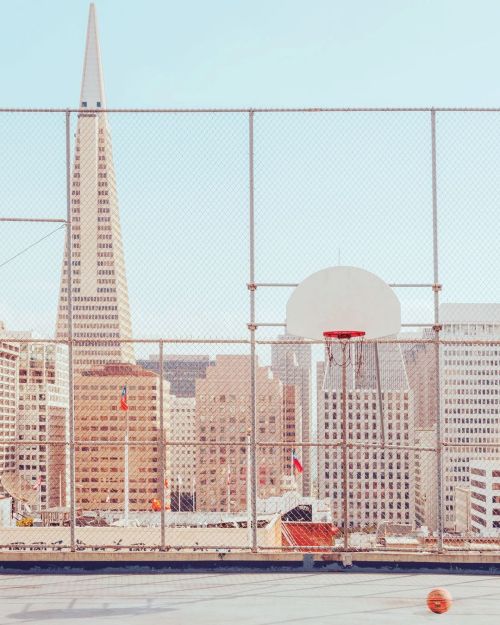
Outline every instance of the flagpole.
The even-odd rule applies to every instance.
[[[227,513],[230,514],[230,468],[230,464],[228,464],[227,467]]]
[[[195,512],[195,477],[193,477],[192,480],[192,512]]]
[[[251,547],[252,543],[252,525],[251,521],[252,517],[251,504],[251,458],[250,451],[251,441],[251,437],[247,435],[247,470],[246,474],[247,490],[247,529],[249,546]]]
[[[124,518],[125,526],[129,527],[128,526],[129,522],[129,447],[128,424],[128,415],[127,413],[126,424],[125,444],[124,457],[124,493],[125,497],[124,508]]]
[[[129,431],[128,408],[127,404],[126,415],[125,445],[124,454],[124,520],[125,526],[128,527],[129,521]],[[128,396],[126,399],[128,405]]]
[[[285,428],[285,433],[288,421],[287,400],[288,399],[287,395],[288,385],[288,358],[289,354],[287,348],[285,352],[284,375],[283,391],[284,395],[284,412],[283,421]],[[293,475],[293,458],[291,457],[290,477]]]

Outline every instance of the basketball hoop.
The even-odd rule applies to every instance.
[[[342,340],[348,340],[352,338],[357,337],[365,336],[366,333],[364,331],[350,330],[337,330],[333,331],[327,331],[322,333],[325,338],[334,338]]]
[[[323,381],[323,390],[328,391],[333,390],[334,386],[333,381],[332,366],[342,367],[346,367],[352,363],[351,352],[351,339],[358,338],[362,340],[355,342],[361,344],[358,350],[355,346],[355,361],[356,375],[358,375],[362,366],[363,338],[366,333],[360,330],[336,330],[332,331],[326,331],[322,333],[325,340],[325,345],[327,360]],[[340,346],[342,357],[340,363],[335,360],[335,348],[336,344]]]

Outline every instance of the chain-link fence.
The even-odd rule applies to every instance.
[[[0,364],[0,544],[3,550],[255,551],[500,551],[500,295],[496,278],[500,265],[497,249],[499,111],[420,110],[1,111],[0,219],[3,223]],[[293,287],[310,273],[335,264],[363,266],[381,276],[394,287],[402,306],[403,334],[387,340],[354,342],[329,358],[322,343],[286,336],[285,307]]]

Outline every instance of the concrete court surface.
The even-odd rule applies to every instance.
[[[408,625],[434,623],[461,625],[487,625],[500,623],[500,576],[443,574],[319,572],[303,573],[220,572],[131,574],[115,573],[75,574],[15,574],[6,572],[0,576],[0,625],[67,625],[279,625],[283,624],[330,625]],[[438,586],[447,588],[455,598],[452,609],[445,615],[432,614],[427,610],[425,599],[429,590]]]

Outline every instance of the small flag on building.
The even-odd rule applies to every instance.
[[[122,388],[120,400],[120,406],[121,410],[128,410],[128,406],[127,389],[126,385],[122,387]]]
[[[293,451],[292,449],[292,461],[294,469],[299,473],[303,473],[303,467],[297,456],[294,449]]]
[[[43,480],[41,476],[39,476],[32,487],[33,489],[33,490],[37,491],[39,490]]]

